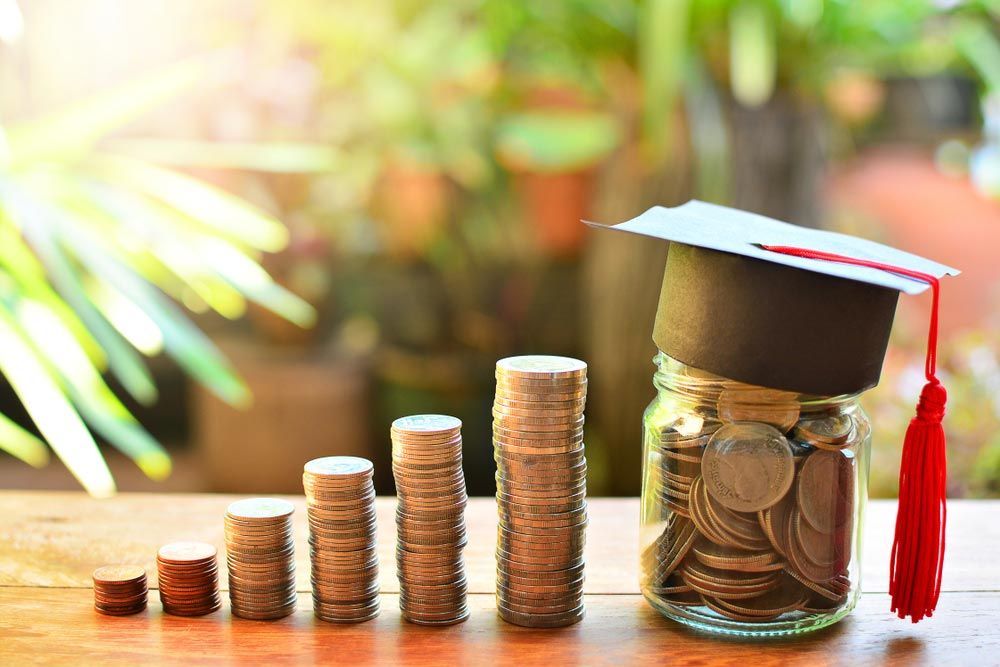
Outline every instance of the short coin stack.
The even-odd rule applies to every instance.
[[[391,428],[393,470],[398,497],[397,516],[397,569],[401,592],[400,605],[403,617],[411,622],[429,625],[447,625],[461,622],[468,618],[467,585],[462,551],[467,542],[464,511],[468,501],[462,465],[461,421],[453,417],[441,415],[417,415],[396,419]]]
[[[584,454],[583,431],[587,364],[575,359],[553,356],[524,356],[499,360],[496,369],[497,388],[494,409],[493,437],[497,467],[497,498],[499,517],[497,556],[497,603],[500,616],[511,623],[532,627],[556,627],[574,624],[583,618],[584,547],[586,522],[586,462]]]
[[[329,622],[350,623],[368,621],[379,614],[378,556],[376,538],[375,493],[373,483],[373,464],[366,459],[347,456],[330,456],[309,461],[304,468],[303,483],[306,496],[310,535],[309,539],[312,570],[311,576],[315,616]]]
[[[181,616],[201,616],[218,610],[221,606],[218,582],[217,550],[213,545],[199,542],[176,542],[162,546],[157,554],[158,583],[161,602],[165,613]]]
[[[290,502],[271,498],[251,498],[234,502],[228,507],[225,519],[225,533],[232,613],[236,616],[249,619],[266,620],[282,618],[294,612],[297,600],[295,574],[294,544],[292,518],[294,507]]]
[[[144,567],[131,565],[114,565],[97,568],[93,573],[93,580],[95,600],[95,609],[102,614],[116,616],[130,615],[143,611],[147,605],[147,579]]]

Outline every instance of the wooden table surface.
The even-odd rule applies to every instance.
[[[856,611],[836,626],[799,638],[762,641],[722,639],[695,633],[657,615],[638,593],[638,501],[634,499],[591,499],[587,547],[586,618],[579,625],[557,630],[524,629],[507,624],[497,617],[492,594],[496,516],[493,498],[472,498],[467,515],[470,537],[466,551],[472,616],[465,624],[446,628],[421,628],[400,620],[395,576],[393,498],[378,499],[383,613],[375,620],[359,625],[333,625],[314,620],[310,607],[304,499],[291,498],[296,504],[299,612],[285,619],[268,623],[231,618],[227,608],[206,617],[187,619],[162,614],[155,592],[145,613],[125,618],[99,616],[92,608],[91,571],[104,563],[144,564],[155,588],[155,552],[162,543],[178,540],[203,540],[223,546],[222,515],[232,496],[124,494],[109,500],[95,500],[78,493],[0,492],[0,665],[69,663],[90,664],[312,663],[531,664],[622,665],[644,663],[708,665],[889,664],[969,665],[1000,664],[1000,547],[999,502],[954,501],[950,505],[944,589],[936,616],[915,625],[892,617],[886,592],[888,555],[895,509],[893,502],[871,502],[865,529],[863,597]]]

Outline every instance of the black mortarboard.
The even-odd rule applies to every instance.
[[[917,294],[927,289],[927,283],[872,268],[799,257],[767,250],[763,246],[792,246],[894,265],[940,277],[959,274],[955,269],[878,243],[838,233],[795,226],[760,215],[693,200],[676,208],[654,207],[634,219],[606,228],[671,241],[652,339],[663,352],[691,366],[746,383],[819,395],[834,395],[859,392],[877,385],[899,292]]]

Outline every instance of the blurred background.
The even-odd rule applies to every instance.
[[[1000,2],[947,0],[653,0],[533,2],[514,0],[170,0],[0,0],[0,372],[0,488],[80,488],[100,495],[119,490],[300,492],[302,462],[319,455],[358,454],[375,460],[379,491],[391,491],[388,428],[393,417],[440,411],[463,419],[469,493],[493,493],[490,417],[495,359],[524,352],[575,355],[590,363],[587,448],[591,495],[639,493],[640,415],[653,394],[651,330],[666,246],[586,230],[580,218],[612,223],[695,197],[889,243],[963,269],[943,290],[942,376],[949,391],[950,494],[989,497],[1000,489]],[[900,445],[921,385],[929,299],[903,298],[881,384],[863,399],[876,424],[871,494],[895,495]]]

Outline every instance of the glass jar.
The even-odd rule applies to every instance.
[[[641,589],[648,602],[670,619],[710,632],[747,636],[769,636],[803,633],[830,625],[852,611],[860,593],[860,538],[866,502],[871,433],[870,423],[855,395],[830,397],[810,396],[744,384],[693,368],[660,353],[654,360],[657,395],[644,414],[644,434],[641,544]]]

